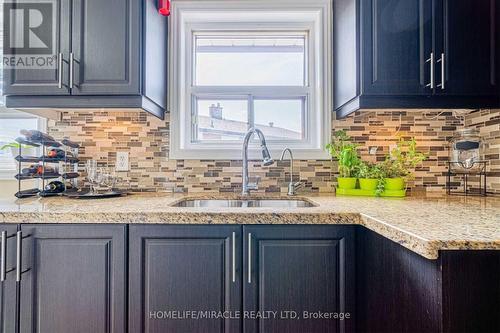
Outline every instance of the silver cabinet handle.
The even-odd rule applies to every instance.
[[[235,232],[232,232],[232,281],[233,283],[236,282],[236,243],[235,236],[236,238]]]
[[[441,84],[438,85],[439,88],[440,86],[443,91],[445,88],[445,54],[443,53],[441,53],[441,57],[438,61],[437,59],[438,64],[440,61],[441,65]]]
[[[430,58],[426,60],[426,64],[428,62],[430,62],[430,83],[425,86],[427,87],[431,87],[429,88],[434,89],[435,85],[434,76],[434,54],[432,51],[430,54]]]
[[[21,281],[21,277],[22,271],[21,273],[22,257],[22,231],[18,231],[17,233],[16,242],[16,281],[19,282]]]
[[[0,263],[0,282],[2,282],[6,280],[6,252],[7,248],[6,244],[7,240],[7,232],[2,230],[1,235],[1,241],[0,258],[1,262]]]
[[[58,56],[58,88],[61,89],[63,88],[63,82],[62,84],[63,76],[63,57],[62,53],[59,53]]]
[[[69,56],[69,88],[72,89],[74,84],[74,56],[72,52],[71,52]]]
[[[252,235],[250,232],[248,235],[248,283],[251,283],[251,268],[252,266],[251,262],[252,258],[251,253],[252,247],[251,245]]]

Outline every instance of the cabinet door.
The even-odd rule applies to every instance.
[[[499,34],[500,4],[495,0],[441,0],[436,2],[436,62],[436,75],[437,93],[452,95],[493,95],[498,91],[497,74],[499,42]],[[441,57],[444,57],[444,66],[441,61]]]
[[[241,226],[185,226],[173,225],[149,226],[131,225],[130,229],[129,310],[129,332],[211,332],[240,332],[241,320],[216,317],[210,314],[211,318],[202,318],[209,312],[222,313],[226,311],[241,311]],[[186,317],[186,312],[195,311],[198,319]]]
[[[352,332],[354,328],[354,251],[354,230],[347,226],[309,226],[245,226],[243,230],[244,244],[244,310],[266,315],[276,312],[276,317],[249,319],[244,319],[244,332],[276,333],[331,332]],[[352,319],[306,319],[304,312],[313,313],[349,313]],[[290,318],[295,313],[297,318]]]
[[[72,25],[72,50],[74,57],[72,64],[74,72],[74,83],[71,94],[76,95],[116,95],[139,94],[139,83],[141,16],[141,9],[142,1],[130,0],[73,0]]]
[[[70,25],[71,11],[70,0],[50,0],[39,4],[19,2],[15,4],[18,11],[11,10],[13,5],[6,3],[4,8],[6,17],[9,16],[11,21],[16,17],[23,17],[22,22],[25,24],[15,25],[10,24],[9,33],[10,43],[14,48],[10,51],[6,51],[5,57],[15,56],[18,64],[26,63],[25,67],[20,65],[15,68],[4,67],[4,95],[69,95],[68,85],[69,69],[68,62],[70,43]],[[43,34],[39,39],[36,35],[38,28],[33,28],[34,32],[25,27],[38,24],[37,15],[29,16],[30,10],[38,9],[37,13],[42,13],[40,17],[43,23]],[[37,60],[30,60],[36,62],[41,61],[42,66],[34,66],[22,59],[33,57]],[[25,36],[12,45],[14,37]],[[53,38],[46,36],[45,32],[52,30]],[[58,59],[59,53],[64,61],[60,63]],[[44,6],[39,8],[36,6]]]
[[[20,332],[61,333],[106,333],[110,332],[119,333],[126,332],[125,277],[126,260],[125,253],[126,246],[125,237],[126,227],[121,225],[22,225],[22,271],[20,289]]]
[[[430,62],[426,62],[430,57],[432,46],[432,0],[370,0],[363,1],[362,14],[362,46],[361,50],[363,59],[362,86],[363,94],[389,95],[430,95],[433,91],[427,86],[430,82]]]
[[[17,225],[10,225],[2,224],[0,227],[0,232],[1,236],[0,241],[1,251],[3,254],[3,258],[0,258],[0,264],[5,271],[5,279],[0,278],[0,333],[12,333],[16,332],[16,288],[15,275],[12,270],[15,266],[15,262],[16,250],[15,245],[16,243],[15,238],[17,230]]]

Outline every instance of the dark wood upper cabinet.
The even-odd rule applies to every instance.
[[[59,109],[72,108],[141,108],[163,119],[166,108],[167,95],[167,18],[158,14],[156,0],[137,1],[133,0],[53,0],[56,11],[54,26],[56,30],[56,56],[60,55],[62,62],[56,61],[55,69],[5,69],[5,83],[4,90],[6,106],[14,108],[55,108]]]
[[[72,21],[72,46],[74,73],[74,85],[72,89],[72,95],[131,95],[140,93],[140,58],[141,54],[139,18],[141,11],[141,1],[131,0],[73,0]]]
[[[334,68],[334,103],[338,118],[362,108],[470,108],[497,107],[500,103],[500,90],[497,82],[499,50],[498,34],[500,11],[494,0],[337,0],[333,2]]]
[[[436,92],[440,94],[453,95],[491,95],[498,91],[498,74],[500,37],[499,25],[500,15],[500,3],[495,0],[443,0],[436,2],[436,79]],[[441,60],[444,59],[444,67]]]
[[[362,55],[363,69],[362,91],[366,94],[381,95],[423,95],[431,93],[431,89],[425,86],[429,83],[429,66],[426,66],[426,62],[432,50],[432,28],[431,1],[413,0],[396,1],[391,0],[366,1],[366,6],[362,9],[368,13],[363,16],[363,25],[371,28],[371,33],[362,34],[362,45],[366,48]]]
[[[0,263],[1,267],[0,271],[4,272],[4,276],[0,278],[0,333],[12,333],[16,332],[16,315],[17,311],[16,290],[16,283],[15,274],[13,270],[16,264],[16,239],[17,225],[12,225],[0,224],[0,242],[1,254]]]
[[[126,227],[122,225],[22,225],[22,270],[20,287],[20,305],[19,309],[20,325],[20,332],[83,333],[121,333],[126,331]]]
[[[248,311],[278,311],[278,317],[274,319],[245,319],[243,331],[247,333],[262,332],[285,332],[289,333],[298,332],[354,332],[354,326],[354,250],[354,229],[347,226],[272,226],[244,226],[244,276],[243,287],[244,309]],[[344,320],[326,319],[304,319],[303,311],[311,312],[348,313],[353,317]],[[284,318],[283,311],[296,311],[298,318]]]
[[[214,311],[218,312],[231,311],[241,311],[241,226],[179,226],[173,225],[149,226],[131,225],[130,230],[129,313],[129,331],[150,333],[155,332],[226,332],[240,332],[241,320],[237,319],[211,318],[167,318],[166,313],[170,311],[182,316],[183,311]]]
[[[59,68],[58,59],[54,59],[55,67],[50,69],[30,68],[28,67],[21,69],[4,68],[4,78],[3,93],[6,95],[70,95],[70,90],[68,85],[69,75],[69,70],[68,62],[62,62],[62,67]],[[69,35],[71,20],[71,5],[70,1],[64,0],[50,0],[50,4],[54,7],[53,13],[55,16],[52,21],[55,35],[53,48],[55,52],[56,57],[66,58],[70,52],[70,33]],[[15,30],[19,27],[13,24],[10,28],[13,36],[21,33]],[[14,5],[6,4],[6,9]],[[17,4],[23,8],[23,3]]]

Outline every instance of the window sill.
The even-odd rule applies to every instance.
[[[201,149],[175,150],[171,149],[169,159],[174,160],[238,160],[242,160],[242,149]],[[330,160],[331,158],[329,154],[324,150],[320,149],[295,149],[291,147],[293,154],[295,160]],[[260,149],[249,149],[248,154],[250,160],[258,160],[262,158]],[[270,152],[273,159],[277,160],[281,155],[283,149],[277,149],[269,148]]]

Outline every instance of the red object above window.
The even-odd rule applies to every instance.
[[[159,13],[164,16],[169,16],[170,14],[170,0],[159,0]]]

